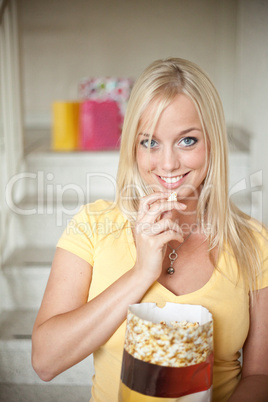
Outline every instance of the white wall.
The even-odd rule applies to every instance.
[[[247,185],[252,191],[252,196],[259,205],[257,217],[268,224],[268,157],[267,153],[268,145],[268,2],[264,0],[240,0],[239,7],[237,53],[236,84],[235,105],[234,122],[239,129],[241,136],[241,141],[247,141],[247,136],[249,135],[251,142],[252,161],[250,169],[252,173],[251,177],[252,181],[248,180]]]
[[[234,64],[235,58],[236,13],[237,5],[236,0],[115,0],[56,0],[52,1],[34,0],[21,0],[21,29],[24,85],[25,115],[27,123],[47,123],[50,117],[50,105],[53,100],[62,99],[72,99],[77,97],[77,84],[83,76],[127,76],[136,78],[147,65],[155,59],[171,56],[187,58],[198,63],[209,73],[221,92],[228,116],[232,113]]]

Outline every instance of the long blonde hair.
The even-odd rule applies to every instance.
[[[192,100],[198,112],[205,138],[210,148],[208,164],[208,170],[198,202],[197,217],[209,241],[210,249],[218,246],[220,256],[221,251],[229,249],[236,260],[239,274],[247,281],[250,291],[256,288],[256,277],[260,272],[261,268],[260,255],[254,230],[256,225],[252,224],[250,218],[230,202],[228,194],[228,146],[225,119],[222,104],[217,91],[212,82],[199,66],[187,60],[175,58],[155,61],[146,69],[136,82],[132,91],[125,117],[122,134],[120,156],[117,180],[118,189],[117,198],[118,206],[131,222],[135,221],[140,197],[152,191],[144,182],[139,174],[136,158],[137,137],[139,132],[139,124],[148,106],[156,99],[160,100],[152,125],[154,127],[163,110],[167,107],[178,94],[184,94]]]

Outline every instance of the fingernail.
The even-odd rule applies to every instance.
[[[185,210],[187,207],[187,205],[182,203],[180,203],[180,209],[181,209]]]

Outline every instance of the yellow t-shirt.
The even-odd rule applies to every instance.
[[[241,366],[239,361],[240,351],[246,339],[249,327],[249,301],[248,290],[240,279],[237,283],[237,268],[234,259],[221,255],[218,262],[219,269],[215,269],[210,279],[201,289],[186,295],[177,296],[156,281],[144,296],[141,302],[153,302],[160,303],[167,302],[202,305],[212,313],[214,326],[214,355],[213,384],[213,401],[220,402],[226,401],[231,395],[239,381],[241,372]],[[136,250],[129,222],[114,204],[100,200],[82,207],[79,213],[71,220],[59,241],[58,246],[75,254],[87,261],[93,266],[93,276],[88,300],[93,299],[127,271],[133,267],[136,257]],[[100,402],[117,402],[125,331],[125,321],[105,345],[99,348],[94,354],[95,375],[93,379],[92,396],[91,401]],[[268,287],[268,249],[264,239],[260,236],[260,245],[263,250],[263,276],[260,288]]]

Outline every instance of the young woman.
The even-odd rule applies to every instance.
[[[83,207],[70,223],[59,241],[43,301],[34,326],[32,340],[32,359],[34,368],[43,380],[48,381],[94,352],[95,370],[92,391],[92,401],[117,402],[125,329],[125,321],[129,304],[144,302],[201,304],[212,312],[214,324],[214,352],[213,401],[268,401],[268,316],[266,310],[268,302],[268,264],[267,231],[235,207],[228,198],[227,137],[221,101],[212,83],[203,71],[193,63],[180,59],[158,60],[150,65],[136,82],[130,98],[123,129],[118,177],[118,192],[116,204],[101,200]],[[171,250],[175,250],[178,256],[173,263],[169,257]],[[167,201],[172,192],[176,192],[178,201]],[[243,347],[243,368],[238,360]]]

